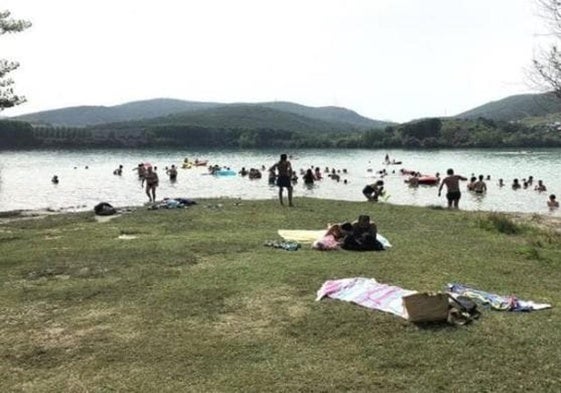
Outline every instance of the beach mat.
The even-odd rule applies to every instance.
[[[305,244],[310,244],[324,236],[327,230],[278,230],[278,234],[285,240],[294,241]],[[392,247],[391,243],[381,234],[377,233],[377,240],[383,245],[385,249]]]
[[[278,230],[278,234],[284,239],[286,240],[300,242],[298,243],[310,244],[321,237],[324,236],[327,230]]]

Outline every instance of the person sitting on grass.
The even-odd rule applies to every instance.
[[[377,233],[377,228],[376,224],[370,221],[370,217],[367,215],[360,215],[357,221],[352,223],[352,231],[344,237],[341,247],[346,250],[363,251],[380,251],[384,250],[383,245],[376,239]]]

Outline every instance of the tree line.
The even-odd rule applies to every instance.
[[[467,148],[498,148],[561,147],[561,131],[553,126],[528,126],[522,123],[497,121],[485,119],[469,120],[429,118],[394,126],[366,131],[355,131],[336,133],[312,132],[307,133],[271,128],[215,128],[187,125],[149,125],[144,127],[134,126],[99,126],[83,128],[61,127],[33,127],[27,122],[0,120],[0,149],[67,147],[71,148],[94,147],[106,147],[110,148],[133,147],[237,148],[241,149],[264,148]]]

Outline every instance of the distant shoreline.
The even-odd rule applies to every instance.
[[[544,230],[549,230],[561,234],[561,216],[554,215],[550,213],[503,212],[460,209],[461,212],[477,214],[503,214],[510,217],[515,221],[522,224],[526,224]],[[8,211],[0,211],[0,226],[15,221],[34,219],[41,219],[50,216],[68,214],[79,214],[93,212],[93,208],[71,211],[70,208],[56,210],[47,208],[39,208],[37,209],[19,209]],[[436,209],[432,206],[403,205],[384,202],[398,208],[407,208],[412,207],[416,208],[447,211],[448,208]],[[127,206],[115,207],[118,211],[121,210],[125,213],[130,213],[143,208],[147,211],[146,205],[137,205],[133,206]],[[204,202],[211,201],[216,201],[225,202],[239,200],[238,198],[203,198]],[[277,202],[269,199],[240,199],[245,202],[258,201],[268,201]],[[339,200],[334,199],[333,202],[363,203],[367,204],[371,202],[363,202]],[[100,222],[106,221],[121,214],[118,213],[113,216],[94,216],[97,217],[107,217],[108,219],[101,219]],[[296,197],[296,205],[299,198]]]

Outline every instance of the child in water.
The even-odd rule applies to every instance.
[[[549,208],[557,208],[559,207],[559,203],[556,199],[556,196],[553,194],[551,194],[548,199],[547,204]]]

